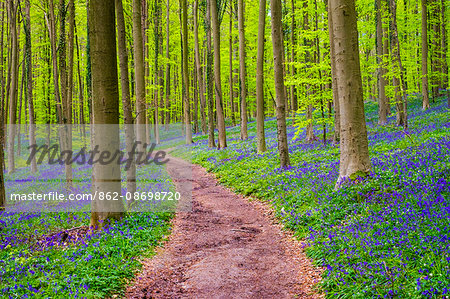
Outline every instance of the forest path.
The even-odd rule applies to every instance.
[[[144,265],[142,270],[126,290],[126,298],[321,298],[312,291],[312,287],[320,278],[320,270],[312,266],[311,262],[305,255],[300,243],[282,229],[281,225],[275,223],[273,213],[269,207],[257,201],[250,201],[219,185],[214,176],[201,167],[171,156],[166,167],[175,184],[178,191],[182,193],[192,187],[192,207],[188,210],[178,212],[173,220],[173,229],[169,239],[153,258],[144,260]]]

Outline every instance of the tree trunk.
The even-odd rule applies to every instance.
[[[206,25],[207,45],[207,83],[208,105],[208,147],[215,147],[214,119],[214,106],[213,97],[214,97],[213,93],[214,75],[212,69],[213,58],[212,49],[211,16],[211,0],[207,0],[206,20],[205,21]]]
[[[16,117],[18,74],[19,55],[17,29],[17,14],[18,2],[11,0],[8,2],[9,14],[10,31],[11,47],[11,57],[10,78],[9,98],[10,102],[9,107],[9,120],[10,128],[8,138],[8,173],[12,173],[15,172],[15,164],[14,141],[16,133]]]
[[[246,64],[245,59],[246,55],[245,48],[245,38],[244,15],[244,5],[243,0],[238,0],[238,17],[239,39],[239,50],[240,72],[240,81],[241,119],[241,139],[244,140],[248,139],[247,124],[248,121],[247,116],[247,104],[246,99],[247,95],[246,76]]]
[[[387,119],[388,109],[386,96],[385,89],[386,85],[386,81],[384,77],[386,73],[386,71],[383,65],[383,37],[382,8],[382,0],[376,0],[377,26],[376,28],[377,32],[376,42],[377,44],[377,52],[378,74],[378,117],[378,124],[381,126],[385,126],[387,123]]]
[[[285,105],[286,103],[283,64],[283,55],[284,47],[283,43],[282,18],[282,9],[281,0],[271,0],[271,24],[273,48],[274,70],[274,74],[276,97],[276,106],[277,128],[278,148],[280,159],[280,164],[283,169],[290,165],[289,153],[287,136],[286,125],[286,110]]]
[[[448,48],[447,41],[447,35],[446,24],[447,24],[445,0],[441,0],[441,19],[442,17],[441,24],[441,36],[442,34],[441,41],[441,46],[443,55],[442,59],[443,63],[442,69],[443,75],[443,85],[446,90],[447,88],[447,105],[449,109],[450,107],[450,95],[449,78],[448,71],[447,52]]]
[[[291,34],[290,38],[291,44],[291,62],[294,63],[295,61],[295,43],[296,45],[295,32],[296,28],[295,21],[295,7],[294,0],[291,0]],[[296,88],[295,84],[291,84],[291,107],[293,114],[293,125],[295,121],[295,115],[298,108],[296,89]],[[294,65],[292,63],[291,68],[291,74],[294,79],[296,75],[296,69]]]
[[[233,126],[237,125],[236,124],[234,104],[234,84],[233,63],[233,36],[232,32],[233,26],[233,5],[230,5],[230,11],[229,16],[230,14],[229,27],[229,76],[230,102],[231,118]]]
[[[107,151],[114,154],[120,150],[119,129],[117,125],[119,121],[119,104],[118,83],[115,28],[115,3],[109,0],[91,0],[89,7],[90,14],[89,23],[91,49],[92,69],[93,105],[93,122],[95,126],[93,138],[93,144],[101,152]],[[96,162],[93,166],[93,194],[99,193],[110,194],[116,193],[121,196],[121,181],[120,166],[115,162],[104,165]],[[91,219],[90,224],[92,228],[97,229],[105,227],[111,219],[119,219],[123,217],[124,211],[123,203],[120,199],[116,201],[100,200],[94,200],[92,204]]]
[[[261,153],[266,151],[266,147],[264,125],[264,61],[264,55],[265,33],[266,11],[266,0],[260,0],[259,9],[258,37],[257,61],[256,80],[256,90],[257,112],[257,150]]]
[[[429,105],[428,82],[428,40],[427,27],[428,29],[427,20],[427,0],[421,0],[421,4],[422,12],[421,11],[422,19],[422,75],[422,95],[423,99],[422,104],[422,109],[425,110],[429,109]]]
[[[26,14],[25,23],[25,34],[26,42],[25,40],[26,48],[26,59],[25,66],[26,64],[27,90],[28,107],[29,117],[29,147],[36,145],[35,126],[35,122],[33,98],[33,84],[32,63],[31,59],[32,55],[31,42],[31,34],[30,11],[30,0],[25,0],[25,16]],[[30,169],[33,174],[37,172],[37,166],[36,159],[33,155],[30,165]],[[0,155],[0,160],[2,157]]]
[[[211,18],[213,38],[214,52],[214,74],[215,84],[216,106],[217,121],[218,131],[218,149],[222,149],[227,147],[226,138],[226,131],[225,124],[222,101],[221,73],[220,33],[218,14],[217,0],[211,0]]]
[[[128,72],[128,54],[126,44],[126,32],[122,0],[115,0],[117,24],[118,40],[120,75],[121,82],[122,102],[124,117],[124,121],[126,144],[126,153],[132,153],[135,136],[133,125],[133,118],[130,92],[130,88]],[[127,192],[133,194],[136,190],[136,166],[133,157],[129,155],[128,157],[132,160],[129,167],[127,169]]]
[[[135,78],[136,109],[136,133],[137,151],[144,151],[145,149],[144,145],[147,141],[146,122],[147,124],[146,115],[146,96],[145,75],[144,52],[144,48],[142,30],[142,21],[141,16],[142,4],[142,0],[133,0],[133,50],[134,56]]]
[[[170,85],[170,62],[169,64],[170,56],[170,0],[167,0],[166,6],[166,62],[166,84],[165,105],[166,111],[165,120],[166,128],[167,130],[170,123]]]
[[[393,84],[395,87],[396,104],[397,112],[397,126],[403,126],[406,131],[408,126],[407,115],[407,109],[405,81],[403,77],[403,69],[400,54],[400,47],[398,37],[397,23],[396,14],[396,4],[395,0],[390,0],[390,12],[392,17],[390,21],[391,41],[392,59],[394,67],[397,71],[394,73]]]
[[[198,30],[198,0],[194,0],[194,49],[195,67],[197,71],[198,84],[199,90],[200,103],[201,125],[202,134],[206,134],[207,130],[206,118],[205,111],[206,102],[205,93],[205,88],[203,76],[203,68],[201,64],[200,55],[199,45]]]
[[[335,116],[334,117],[334,128],[333,143],[337,145],[340,141],[340,116],[339,95],[339,91],[337,87],[337,77],[338,75],[336,71],[335,48],[333,41],[334,35],[332,23],[333,23],[333,15],[331,9],[331,1],[333,0],[328,0],[328,24],[330,43],[330,55],[331,67],[332,83],[333,103]]]
[[[340,163],[339,176],[336,187],[339,187],[344,180],[348,178],[365,177],[371,170],[371,164],[368,149],[368,144],[364,110],[362,83],[360,65],[357,23],[355,8],[355,2],[352,0],[338,0],[329,2],[330,5],[329,9],[332,21],[331,25],[333,32],[330,42],[334,46],[334,50],[335,67],[334,74],[339,74],[336,79],[337,85],[332,87],[339,89],[339,103],[341,116],[340,121],[341,128],[340,137]]]
[[[188,32],[187,17],[188,19],[187,12],[187,0],[182,0],[182,22],[183,30],[182,41],[183,45],[182,49],[183,67],[183,81],[184,85],[183,92],[184,114],[185,127],[186,137],[186,144],[192,144],[193,142],[192,137],[192,133],[190,112],[189,89],[189,77],[188,59],[189,61],[188,52]]]

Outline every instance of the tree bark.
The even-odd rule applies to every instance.
[[[244,5],[243,0],[238,0],[238,18],[239,40],[239,49],[240,71],[240,89],[241,111],[241,140],[245,140],[248,139],[247,124],[248,120],[247,115],[247,104],[246,99],[247,95],[246,76],[246,64],[245,60],[246,56],[245,43],[245,38],[244,15]]]
[[[271,13],[272,15],[271,24],[273,48],[274,70],[274,74],[276,97],[276,107],[277,129],[278,148],[280,160],[280,164],[283,169],[290,165],[289,153],[287,136],[286,125],[286,102],[283,65],[283,54],[284,50],[282,24],[282,9],[281,0],[271,0]]]
[[[141,12],[142,8],[142,0],[133,0],[133,50],[134,56],[135,78],[136,109],[136,139],[138,151],[144,151],[144,145],[147,141],[146,122],[147,124],[146,115],[146,98],[145,75],[144,52]]]
[[[386,85],[385,74],[386,74],[386,70],[383,65],[383,34],[382,11],[382,0],[376,0],[377,20],[377,28],[376,26],[377,34],[376,42],[377,44],[377,52],[378,74],[378,118],[378,124],[381,126],[385,126],[387,123],[387,119],[388,109],[385,89]]]
[[[421,0],[421,4],[422,12],[421,11],[422,19],[422,64],[422,99],[423,97],[422,104],[422,109],[425,110],[429,109],[429,104],[428,81],[428,37],[427,30],[428,26],[427,15],[427,0]]]
[[[32,63],[31,59],[32,55],[31,40],[31,32],[30,9],[30,0],[25,0],[25,34],[26,42],[25,40],[26,55],[26,59],[25,66],[26,64],[27,90],[28,107],[29,119],[29,147],[36,145],[35,126],[35,122],[33,98],[33,80]],[[37,165],[35,156],[33,155],[30,165],[30,169],[33,174],[37,172]],[[0,155],[0,160],[2,157]]]
[[[331,24],[333,31],[330,42],[334,47],[335,69],[333,73],[337,75],[336,86],[332,87],[339,89],[339,103],[341,116],[340,121],[341,128],[340,137],[340,157],[339,176],[336,187],[339,187],[345,179],[349,178],[353,179],[366,176],[371,170],[371,164],[368,149],[368,144],[364,110],[362,83],[360,65],[357,23],[355,8],[355,2],[352,0],[338,0],[329,2],[330,6]]]
[[[264,57],[265,33],[266,11],[266,0],[260,0],[259,7],[258,39],[257,60],[256,83],[256,90],[257,112],[257,150],[261,153],[266,151],[266,147],[264,125],[264,61]]]
[[[229,26],[229,85],[230,93],[229,98],[230,96],[230,102],[231,118],[233,126],[237,125],[236,124],[235,113],[234,94],[234,87],[233,54],[233,36],[232,32],[233,28],[233,5],[230,5],[230,10],[229,17],[230,15]]]
[[[119,59],[121,84],[122,100],[122,104],[124,116],[124,121],[126,144],[126,153],[132,153],[135,136],[133,125],[133,118],[130,92],[130,88],[128,72],[128,54],[126,44],[126,32],[122,0],[115,0],[118,38]],[[129,155],[128,157],[133,160],[127,170],[127,192],[133,194],[136,190],[136,165],[134,159]]]
[[[100,152],[107,151],[114,154],[120,150],[119,125],[119,104],[118,83],[115,28],[115,3],[109,0],[91,0],[89,7],[90,12],[89,25],[89,33],[91,46],[93,101],[93,122],[95,126],[93,140],[93,145],[98,146]],[[116,163],[108,163],[104,166],[96,162],[93,167],[93,194],[102,192],[111,194],[115,192],[121,196],[121,181],[120,166]],[[123,201],[94,200],[92,203],[91,220],[90,224],[92,228],[97,229],[107,226],[110,220],[123,218],[124,212]]]
[[[165,105],[166,111],[165,120],[166,128],[167,130],[170,123],[170,85],[170,62],[169,64],[170,56],[170,0],[167,0],[166,6],[166,62],[166,84]]]
[[[206,102],[205,93],[205,88],[203,76],[203,68],[201,64],[200,55],[199,45],[198,30],[198,0],[194,0],[194,48],[195,66],[197,70],[197,74],[199,91],[200,103],[201,125],[202,134],[206,134],[207,130],[206,118],[205,111]]]
[[[14,143],[16,132],[16,117],[18,74],[19,55],[17,29],[17,12],[18,4],[15,0],[10,0],[8,3],[10,28],[11,50],[10,84],[9,93],[9,120],[8,151],[8,173],[12,173],[15,172],[15,162]]]
[[[295,7],[294,0],[291,0],[291,33],[290,37],[291,45],[291,62],[294,63],[295,61],[295,48],[296,44],[295,33],[296,28],[295,21]],[[295,120],[295,115],[298,108],[296,89],[296,88],[295,84],[291,84],[291,107],[293,114],[293,124]],[[292,63],[291,68],[291,74],[294,79],[296,75],[296,69],[294,65]]]
[[[392,60],[393,60],[394,67],[397,71],[394,73],[393,84],[395,87],[396,104],[397,114],[397,126],[403,126],[406,131],[408,126],[407,115],[407,109],[405,81],[403,77],[403,70],[402,63],[400,55],[400,48],[398,36],[396,13],[396,4],[395,0],[390,0],[390,13],[392,17],[390,21],[391,41]]]
[[[193,142],[192,137],[192,133],[190,112],[189,89],[189,80],[188,73],[189,75],[188,62],[189,58],[188,57],[188,41],[187,8],[187,0],[182,0],[182,24],[183,30],[182,41],[183,45],[182,49],[183,63],[183,81],[184,85],[183,92],[184,114],[185,127],[186,139],[186,144],[192,144]]]
[[[333,28],[332,23],[333,25],[333,15],[331,9],[331,2],[332,0],[328,0],[328,24],[330,43],[330,58],[331,64],[332,86],[333,99],[334,113],[335,113],[334,118],[334,128],[333,143],[337,145],[340,141],[340,116],[339,95],[339,91],[337,85],[337,77],[338,75],[336,71],[335,48],[333,41],[334,35]]]
[[[207,0],[206,20],[205,21],[206,25],[207,45],[207,83],[208,105],[208,147],[215,147],[214,119],[214,106],[213,97],[214,97],[213,93],[214,75],[212,69],[213,58],[212,49],[212,44],[211,21],[211,0]]]
[[[214,52],[214,74],[215,84],[216,106],[217,121],[218,131],[218,149],[222,149],[227,147],[226,138],[225,120],[224,119],[222,95],[221,78],[221,73],[220,32],[218,15],[218,11],[217,0],[211,0],[211,18],[213,38]]]

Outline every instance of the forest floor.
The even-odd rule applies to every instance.
[[[144,260],[142,270],[126,290],[126,298],[320,298],[313,288],[320,280],[322,270],[314,267],[310,259],[306,257],[302,245],[276,221],[273,209],[257,200],[253,201],[236,194],[219,184],[213,174],[208,173],[203,168],[180,159],[171,157],[167,169],[178,190],[185,189],[191,184],[192,188],[192,209],[178,212],[172,222],[172,233],[163,248],[158,249],[155,257]]]

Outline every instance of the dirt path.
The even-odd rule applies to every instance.
[[[173,222],[173,231],[168,241],[153,259],[145,260],[143,270],[126,290],[126,298],[320,298],[310,290],[312,285],[320,279],[320,270],[312,266],[310,261],[304,254],[300,244],[289,235],[281,230],[281,226],[274,223],[271,211],[267,206],[257,202],[251,202],[223,187],[218,185],[215,178],[200,167],[172,157],[166,168],[180,191],[192,185],[192,208],[190,212],[178,212]]]

